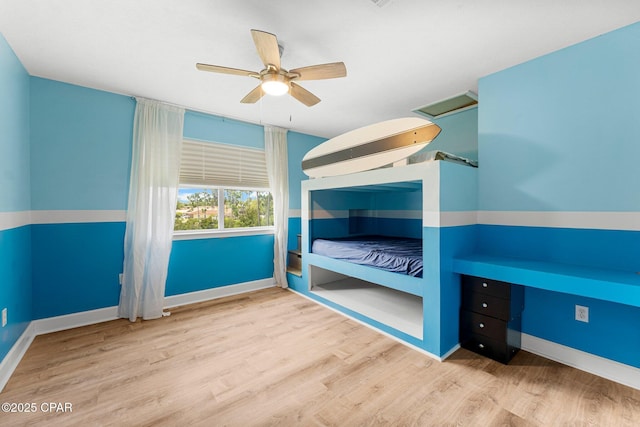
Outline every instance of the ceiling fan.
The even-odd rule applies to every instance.
[[[262,82],[242,99],[240,103],[256,103],[265,93],[277,96],[282,95],[288,92],[297,100],[310,107],[320,102],[319,98],[296,83],[296,81],[329,79],[342,77],[346,77],[346,68],[343,62],[339,62],[316,65],[288,70],[281,68],[281,53],[276,36],[268,32],[252,29],[251,32],[258,54],[266,68],[258,72],[201,63],[196,64],[197,70],[228,74],[253,77],[258,79]]]

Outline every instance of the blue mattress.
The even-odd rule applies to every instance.
[[[378,236],[360,236],[355,237],[328,239],[314,239],[312,246],[313,253],[358,264],[370,266],[387,271],[405,274],[416,277],[422,277],[423,269],[422,240],[418,239]]]

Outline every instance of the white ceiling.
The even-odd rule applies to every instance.
[[[0,30],[31,75],[113,92],[156,99],[196,110],[255,123],[269,124],[328,138],[361,126],[388,119],[413,115],[411,109],[470,90],[477,91],[478,78],[640,20],[640,0],[392,0],[380,8],[371,0],[108,0],[0,0]],[[250,28],[275,33],[284,48],[282,66],[287,69],[343,60],[347,68],[347,78],[299,83],[322,99],[315,107],[307,107],[287,95],[279,98],[267,96],[254,105],[240,104],[240,99],[258,84],[253,78],[196,71],[195,62],[259,71],[263,68],[250,35]]]

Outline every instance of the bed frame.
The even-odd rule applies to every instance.
[[[313,179],[302,182],[301,226],[302,230],[302,285],[292,288],[318,301],[418,348],[441,360],[458,348],[458,314],[460,303],[459,276],[452,271],[452,258],[471,253],[476,216],[477,184],[477,168],[446,161],[433,161],[396,167],[379,169],[347,175]],[[422,238],[424,270],[421,278],[385,271],[311,253],[312,239],[350,236],[369,233],[373,230],[387,235]]]

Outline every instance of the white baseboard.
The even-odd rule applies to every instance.
[[[1,392],[29,347],[35,336],[113,320],[118,319],[117,312],[118,306],[113,306],[99,309],[36,320],[32,321],[4,358],[0,364],[0,392]],[[244,293],[275,286],[274,278],[270,278],[210,289],[172,296],[165,297],[165,304],[167,308],[191,304],[233,295]]]
[[[165,307],[169,308],[196,303],[233,295],[244,293],[267,288],[276,286],[273,278],[267,278],[238,284],[219,287],[183,294],[165,297]]]
[[[622,384],[640,390],[640,369],[608,359],[585,352],[523,333],[521,345],[522,349],[546,358]]]
[[[104,308],[58,316],[35,320],[31,322],[34,328],[35,335],[40,335],[74,328],[113,320],[117,319],[117,306],[113,306]]]
[[[118,306],[113,306],[104,308],[48,318],[33,321],[35,335],[39,335],[118,319]],[[266,288],[274,286],[274,280],[270,278],[233,285],[224,286],[205,290],[165,297],[165,307],[168,308],[200,302]]]
[[[35,337],[35,332],[32,323],[30,323],[4,358],[0,364],[0,392],[2,391],[27,350]]]

